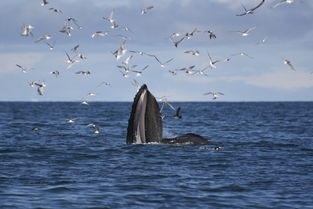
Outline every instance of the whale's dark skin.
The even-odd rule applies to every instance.
[[[139,89],[133,101],[131,113],[129,118],[128,125],[126,143],[129,144],[142,144],[149,143],[172,144],[207,144],[210,142],[202,136],[196,134],[190,133],[180,136],[173,138],[163,138],[163,128],[162,119],[160,113],[160,109],[158,104],[154,96],[150,92],[145,84]]]

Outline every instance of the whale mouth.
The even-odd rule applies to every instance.
[[[135,96],[128,124],[127,135],[127,144],[132,144],[134,143],[139,144],[152,143],[150,142],[156,143],[160,143],[162,140],[162,121],[158,104],[154,96],[151,94],[146,85],[143,85],[139,90]]]

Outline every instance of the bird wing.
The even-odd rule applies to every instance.
[[[281,1],[277,3],[273,6],[271,7],[274,8],[275,8],[281,5],[286,3],[286,1],[285,0],[281,0]]]
[[[257,6],[249,10],[253,11],[260,7],[265,1],[266,0],[262,0]]]

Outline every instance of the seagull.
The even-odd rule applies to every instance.
[[[197,32],[201,32],[196,28],[191,32],[189,34],[189,32],[185,34],[182,38],[176,41],[174,41],[171,37],[170,40],[173,44],[174,42],[174,46],[177,47],[178,47],[179,43],[180,44],[186,39],[188,40],[189,39],[193,36],[195,36],[193,35]]]
[[[67,57],[67,61],[65,61],[69,64],[67,68],[67,69],[71,68],[76,62],[79,62],[79,60],[75,60],[74,58],[76,57],[71,58],[67,52],[65,51]]]
[[[119,48],[114,52],[113,53],[114,57],[115,55],[116,60],[118,60],[123,56],[124,56],[127,51],[127,49],[125,47],[125,41],[126,43],[125,39],[121,44]]]
[[[37,43],[41,41],[46,40],[47,40],[51,39],[51,35],[44,35],[40,37],[34,42]]]
[[[42,0],[41,6],[44,6],[48,4],[48,1],[46,0]]]
[[[182,117],[181,112],[180,114],[181,109],[179,106],[176,110],[176,113],[173,117],[176,119],[181,119]]]
[[[79,43],[78,45],[76,45],[70,50],[74,53],[78,53],[78,48],[80,47]]]
[[[244,52],[240,52],[240,53],[233,54],[230,56],[240,56],[238,55],[243,56],[245,56],[251,59],[252,59],[254,58],[248,55],[248,54]]]
[[[87,127],[91,127],[94,128],[94,132],[95,134],[99,134],[100,133],[100,129],[95,123],[91,123],[87,125]]]
[[[146,53],[141,51],[129,50],[129,52],[134,53],[141,55],[147,54]]]
[[[205,68],[206,70],[209,66],[211,69],[216,68],[216,65],[215,64],[219,62],[227,62],[231,59],[230,58],[226,58],[221,60],[215,60],[213,61],[209,53],[208,52],[209,61],[209,65]]]
[[[134,55],[132,55],[128,57],[122,62],[124,65],[128,65],[130,60],[134,57],[133,56]]]
[[[167,98],[169,98],[167,96],[163,96],[159,98],[159,101],[162,102],[162,105],[160,109],[160,114],[162,112],[165,105],[166,105],[172,109],[172,110],[176,111],[176,109],[169,103]]]
[[[46,85],[44,82],[34,81],[30,83],[31,87],[36,87],[37,85],[37,91],[40,96],[43,96],[44,92],[44,87],[45,89]]]
[[[195,65],[191,66],[188,66],[190,67],[179,69],[186,72],[184,73],[190,74],[194,73],[193,67],[194,69]]]
[[[80,103],[80,104],[85,105],[89,105],[88,101],[84,100],[83,99]]]
[[[146,55],[152,57],[159,63],[162,68],[163,68],[166,66],[164,65],[172,61],[174,58],[172,58],[164,62],[161,62],[156,55],[145,53]]]
[[[48,9],[58,14],[63,14],[62,10],[61,10],[57,8],[50,8]]]
[[[262,0],[258,5],[253,8],[247,10],[243,4],[242,6],[245,11],[244,12],[244,13],[236,15],[237,16],[243,16],[249,14],[253,14],[254,13],[254,9],[255,10],[261,6],[265,1],[266,0]]]
[[[265,44],[266,40],[267,42],[268,37],[266,35],[266,37],[259,41],[257,44]]]
[[[67,119],[65,120],[69,123],[75,123],[75,121],[79,118],[74,118],[72,119]]]
[[[75,74],[82,75],[86,75],[86,76],[91,74],[91,72],[89,71],[78,71],[76,72],[75,73]]]
[[[219,92],[208,92],[203,94],[204,95],[212,95],[212,100],[214,100],[218,98],[219,96],[224,95],[223,93]]]
[[[114,9],[109,13],[111,14],[107,17],[103,17],[103,19],[111,23],[111,28],[114,29],[118,27],[118,25],[114,19],[113,20],[114,11],[115,13]]]
[[[295,0],[281,0],[281,1],[277,3],[273,6],[271,7],[274,8],[275,8],[282,5],[286,3],[290,4],[295,2]]]
[[[87,97],[96,96],[96,94],[91,92],[86,95]]]
[[[195,56],[199,56],[200,54],[198,50],[188,50],[183,53],[190,54]]]
[[[138,77],[142,75],[143,71],[147,69],[149,66],[150,65],[146,65],[144,68],[139,71],[135,70],[130,70],[131,72],[135,72],[136,73],[136,77]]]
[[[75,29],[73,27],[68,25],[64,25],[63,27],[59,32],[63,33],[70,37],[71,35],[71,31]]]
[[[59,76],[60,72],[58,71],[53,71],[49,73],[52,74],[56,76],[56,77]]]
[[[32,30],[35,28],[31,25],[24,25],[22,28],[21,36],[29,36],[29,35],[33,36]]]
[[[78,29],[83,29],[81,28],[83,27],[78,24],[78,20],[72,17],[70,17],[65,20],[65,22],[66,20],[65,25],[68,25],[68,23],[73,22],[76,26]]]
[[[208,31],[202,31],[208,33],[209,37],[209,39],[216,39],[216,35],[210,30],[206,30]]]
[[[21,65],[17,64],[15,65],[19,68],[20,68],[23,73],[28,73],[26,72],[30,70],[34,68],[28,67],[22,67]]]
[[[150,10],[154,8],[154,6],[148,6],[150,7],[143,8],[141,11],[141,15],[145,14]]]
[[[296,71],[296,70],[289,60],[285,59],[284,59],[283,63],[289,66],[292,70]]]
[[[125,78],[129,77],[129,72],[124,72],[120,70],[118,71],[123,74],[121,75]]]
[[[255,29],[256,29],[256,26],[252,27],[247,29],[248,30],[242,31],[234,31],[237,33],[241,36],[244,37],[249,35],[249,33]]]
[[[131,81],[131,84],[135,87],[137,91],[139,90],[141,86],[139,82],[138,81],[134,79],[135,80]]]
[[[169,37],[171,39],[181,36],[181,33],[177,32],[172,33]]]
[[[51,52],[54,48],[55,44],[55,42],[52,43],[54,44],[51,44],[47,42],[45,42],[49,48]]]
[[[100,37],[103,37],[108,35],[108,32],[98,31],[94,33],[90,36],[93,38],[102,36]]]
[[[104,86],[110,86],[111,84],[107,82],[103,81],[99,84],[98,85],[97,87]]]

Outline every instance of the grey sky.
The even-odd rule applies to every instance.
[[[268,0],[254,14],[241,17],[235,16],[243,11],[241,3],[250,8],[261,2],[257,0],[157,0],[111,0],[102,1],[92,0],[50,0],[48,5],[44,7],[40,6],[41,0],[1,0],[0,5],[3,9],[0,15],[1,36],[0,41],[0,101],[78,101],[91,91],[97,94],[89,100],[106,101],[131,101],[136,90],[130,83],[134,78],[141,83],[146,83],[156,96],[170,96],[169,100],[186,101],[209,101],[209,97],[202,95],[208,91],[220,91],[226,95],[219,97],[219,101],[265,101],[298,100],[313,101],[313,67],[310,60],[313,56],[313,1],[305,0],[298,0],[294,3],[271,8],[278,1]],[[150,57],[135,55],[131,63],[139,65],[138,70],[148,64],[148,69],[138,79],[133,75],[125,79],[116,68],[131,53],[127,53],[118,63],[111,53],[119,47],[122,39],[109,37],[91,38],[91,34],[97,31],[103,31],[130,36],[131,40],[126,41],[126,49],[131,50],[139,50],[157,55],[163,61],[173,57],[175,59],[163,69]],[[197,75],[191,76],[181,71],[177,76],[172,76],[168,70],[196,65],[197,70],[204,67],[208,64],[207,50],[214,59],[231,58],[228,63],[219,63],[216,69],[209,70],[208,77]],[[167,37],[174,32],[190,32],[195,28],[202,30],[212,30],[218,38],[211,40],[204,34],[198,34],[175,48]],[[88,59],[75,64],[73,68],[67,70],[65,51],[69,52],[76,44],[80,44],[80,51],[86,55]],[[70,38],[59,32],[62,27],[64,20],[69,17],[76,18],[83,29],[75,29]],[[129,27],[133,32],[127,32],[117,29],[113,30],[102,18],[108,16],[112,9],[116,10],[114,16],[119,25]],[[38,96],[36,90],[27,84],[34,80],[44,80],[47,85],[44,96]],[[45,34],[53,35],[49,43],[55,42],[55,49],[50,52],[45,43],[34,43],[35,39]],[[30,24],[34,26],[34,38],[20,36],[22,24]],[[248,37],[240,37],[234,31],[244,30],[256,26]],[[189,49],[200,50],[200,56],[196,57],[182,53]],[[15,64],[33,67],[28,73],[22,73]],[[298,71],[293,71],[283,63],[283,59],[289,59]],[[140,15],[140,9],[151,5],[155,7],[145,15]],[[81,70],[89,70],[92,74],[88,77],[74,74]],[[60,8],[64,14],[59,15],[49,11],[50,7]],[[248,53],[253,59],[241,56],[230,56],[243,51]],[[111,82],[111,87],[96,87],[102,81]],[[61,75],[56,78],[48,72],[59,70]],[[257,44],[264,38],[268,40],[263,44]]]

